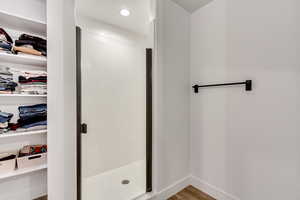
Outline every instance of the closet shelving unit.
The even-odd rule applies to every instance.
[[[29,174],[34,172],[42,170],[47,169],[47,165],[40,165],[42,166],[38,166],[30,168],[23,169],[17,170],[13,172],[8,173],[1,175],[0,176],[0,180],[2,180],[12,178],[18,176]]]
[[[3,62],[13,63],[20,64],[36,66],[46,66],[47,64],[47,59],[43,57],[27,55],[19,55],[9,54],[4,52],[0,52],[0,60]]]
[[[0,8],[0,27],[3,28],[10,34],[9,31],[11,31],[13,39],[17,38],[16,32],[19,36],[21,33],[25,33],[41,37],[46,38],[47,29],[47,25],[45,22],[35,19],[30,18],[18,13],[17,9],[11,11],[11,12],[1,8],[2,4]],[[18,66],[19,69],[26,70],[47,70],[47,59],[46,57],[23,54],[17,55],[4,52],[0,52],[0,66],[4,64],[8,66]],[[31,145],[38,140],[33,137],[41,137],[43,141],[46,141],[47,135],[47,130],[35,130],[31,131],[11,131],[6,133],[0,134],[0,140],[1,144],[10,145],[10,142],[14,144],[18,143],[20,144],[19,148],[21,148],[23,144],[27,144],[28,140]],[[47,95],[37,95],[15,94],[0,94],[0,104],[7,102],[10,107],[15,106],[17,111],[17,107],[24,104],[24,100],[27,104],[46,103],[47,99]],[[47,169],[47,165],[42,165],[24,169],[18,169],[12,172],[0,174],[0,181],[12,180],[10,179],[19,176],[31,176],[33,173]],[[26,11],[29,13],[37,9],[36,2],[33,2],[34,6],[30,11]],[[40,183],[40,181],[31,181],[30,185],[31,184]],[[9,5],[7,10],[11,9]],[[46,0],[42,3],[46,4]],[[1,105],[3,109],[5,112],[3,105]],[[32,178],[36,180],[36,176]],[[11,104],[11,99],[13,100]],[[27,9],[27,7],[23,9]]]
[[[38,95],[24,94],[0,94],[0,97],[42,97],[46,98],[48,96],[46,95]]]
[[[13,131],[5,133],[0,135],[0,139],[5,138],[19,137],[24,136],[35,135],[42,134],[46,134],[47,132],[47,130],[35,130],[33,131]]]

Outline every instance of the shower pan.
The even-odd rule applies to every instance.
[[[152,191],[152,53],[152,36],[138,33],[101,21],[81,16],[76,29],[77,37],[77,155],[78,200],[97,200],[101,199],[118,200],[131,200]]]

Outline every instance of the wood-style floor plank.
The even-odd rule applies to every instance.
[[[36,199],[33,200],[47,200],[48,199],[47,196],[42,196],[44,197],[40,197]]]
[[[168,200],[217,200],[204,193],[192,186],[188,186],[188,187],[179,192],[175,195],[169,198]]]

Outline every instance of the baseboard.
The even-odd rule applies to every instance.
[[[191,185],[218,200],[240,200],[239,198],[226,192],[221,189],[214,186],[196,177],[192,176],[186,176],[186,177],[178,181],[166,188],[152,196],[152,195],[148,194],[148,198],[143,198],[142,200],[146,199],[151,200],[165,200],[174,195],[186,187],[190,185]]]
[[[191,176],[188,176],[178,181],[161,191],[156,194],[155,195],[155,196],[150,199],[152,200],[165,200],[172,196],[186,187],[190,185],[191,180]]]
[[[190,183],[191,185],[215,198],[218,200],[241,200],[233,195],[229,194],[222,190],[204,181],[199,179],[196,177],[192,176],[190,179]]]

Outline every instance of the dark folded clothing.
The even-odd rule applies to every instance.
[[[43,115],[45,116],[35,116],[26,118],[22,118],[18,119],[18,124],[20,124],[20,127],[31,124],[38,122],[45,121],[47,120],[47,115]]]
[[[35,41],[29,40],[16,40],[15,43],[16,46],[30,45],[35,49],[39,51],[40,50],[46,51],[47,49],[47,48],[46,44],[43,44]]]
[[[34,49],[42,53],[42,55],[47,56],[47,48],[45,44],[41,44],[33,41],[27,40],[16,40],[15,42],[15,46],[19,47],[22,46],[20,47],[25,47],[26,45],[26,47],[30,46],[30,48]]]
[[[38,37],[26,34],[22,34],[19,38],[20,39],[15,41],[15,46],[30,46],[34,49],[42,53],[42,55],[47,56],[47,41],[45,39]]]
[[[19,85],[11,80],[13,79],[7,78],[3,78],[1,75],[0,77],[0,91],[4,91],[8,90],[11,91],[15,91],[15,88]]]
[[[30,40],[35,42],[38,43],[45,45],[47,44],[47,41],[45,39],[38,37],[26,34],[22,34],[19,38],[19,40]]]
[[[0,110],[0,123],[2,123],[9,122],[13,116],[13,114],[11,113],[1,112]]]
[[[19,128],[29,128],[37,126],[46,125],[47,125],[47,116],[36,116],[38,117],[34,117],[23,119],[25,118],[20,118],[17,123],[10,123],[8,124],[8,128],[11,130],[17,130]]]
[[[16,158],[16,155],[10,155],[6,157],[0,159],[0,162],[14,159]]]
[[[22,81],[18,81],[22,84],[31,83],[47,83],[47,80],[26,80]]]
[[[18,109],[20,114],[31,113],[35,113],[47,111],[47,104],[35,104],[37,105],[25,106],[20,106]]]
[[[42,76],[27,78],[23,76],[19,76],[19,82],[22,83],[33,83],[37,82],[46,83],[47,81],[47,76]]]
[[[34,105],[26,106],[21,106],[18,108],[19,112],[19,117],[20,117],[17,122],[18,123],[10,123],[8,124],[8,128],[11,130],[15,130],[19,128],[30,128],[38,126],[42,126],[47,125],[47,104],[38,104]]]
[[[48,82],[45,80],[27,80],[25,81],[20,81],[21,84],[37,84],[39,83],[44,84]]]
[[[41,121],[29,124],[21,126],[21,128],[25,128],[26,129],[35,127],[40,126],[47,126],[47,120],[43,121]]]
[[[6,84],[0,83],[0,91],[15,91],[15,89],[17,86],[17,84],[13,83],[8,83]]]
[[[19,114],[20,119],[23,120],[27,120],[33,118],[43,117],[47,116],[47,111],[40,111],[42,112],[29,113]]]
[[[43,118],[47,116],[47,105],[45,104],[36,104],[38,105],[26,106],[21,106],[17,109],[19,109],[19,116],[21,121],[24,120],[32,120],[32,124],[33,122],[42,121],[45,119]]]

